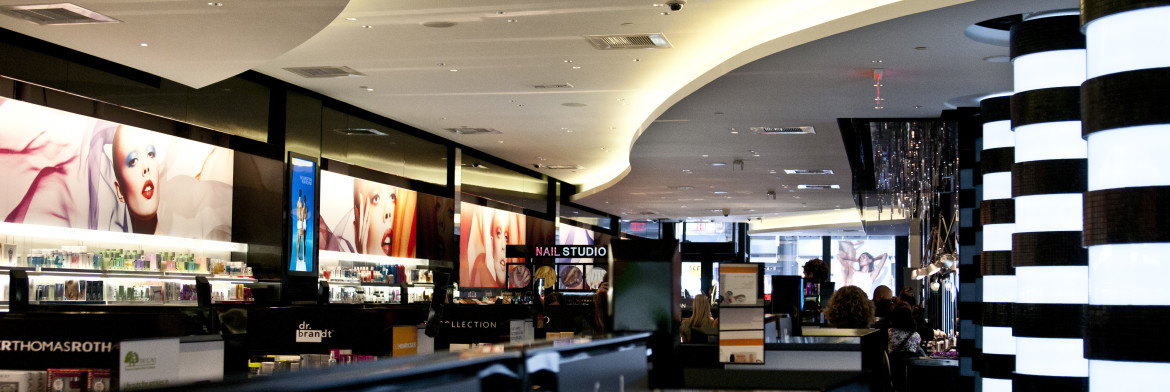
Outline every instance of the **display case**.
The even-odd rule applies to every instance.
[[[192,306],[197,304],[196,277],[205,277],[211,285],[212,301],[223,303],[251,302],[252,297],[246,285],[256,281],[245,261],[241,260],[247,252],[247,244],[161,236],[8,223],[0,223],[0,263],[6,302],[11,270],[23,270],[28,275],[29,304],[121,305]]]
[[[444,262],[421,259],[382,256],[331,251],[320,251],[320,268],[319,281],[328,283],[330,303],[370,304],[400,304],[422,302],[429,302],[434,291],[434,276],[433,269],[443,267]]]

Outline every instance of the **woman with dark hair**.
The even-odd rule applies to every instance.
[[[909,304],[900,301],[891,312],[889,319],[891,326],[888,330],[888,339],[887,350],[891,375],[891,380],[896,390],[904,390],[906,381],[906,360],[925,356],[925,352],[920,348],[921,336],[916,332],[917,324],[913,315],[913,310]]]
[[[917,354],[920,350],[921,336],[916,332],[917,328],[917,324],[913,316],[913,310],[908,304],[900,303],[891,311],[890,320],[890,327],[888,331],[889,337],[887,352],[892,355],[904,352]]]
[[[874,320],[875,306],[864,291],[854,286],[845,286],[834,293],[825,309],[824,313],[830,324],[836,328],[868,328]]]

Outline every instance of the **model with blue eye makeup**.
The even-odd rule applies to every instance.
[[[159,190],[159,163],[154,141],[147,131],[125,126],[119,126],[114,136],[112,148],[115,180],[114,184],[118,200],[126,204],[129,211],[132,230],[136,233],[155,234],[158,224]]]

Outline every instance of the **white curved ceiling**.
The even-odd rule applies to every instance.
[[[722,217],[716,210],[731,208],[735,220],[751,216],[832,215],[837,207],[852,208],[847,165],[835,120],[840,117],[936,117],[947,99],[1010,87],[1010,66],[982,61],[982,57],[1006,54],[1006,48],[975,43],[963,37],[962,30],[972,23],[1008,14],[1077,6],[1076,0],[723,0],[691,0],[677,13],[651,1],[521,1],[251,0],[197,1],[93,0],[74,3],[123,21],[114,25],[42,26],[0,15],[0,26],[199,88],[250,68],[519,164],[580,165],[582,169],[540,171],[584,188],[577,202],[611,213],[636,217],[640,212],[655,211],[653,218]],[[842,188],[811,193],[808,198],[760,205],[765,190],[792,184],[767,170],[789,168],[833,168]],[[584,39],[585,35],[662,33],[672,46],[664,49],[597,50]],[[818,134],[778,139],[728,136],[730,127],[814,125]],[[367,76],[311,80],[286,71],[286,67],[347,66]],[[874,113],[871,60],[881,58],[887,71],[887,112]],[[738,157],[745,161],[743,173],[710,171],[715,160],[731,161]],[[443,129],[465,127],[498,129],[500,134],[458,135]],[[680,185],[693,186],[719,198],[666,188]],[[20,1],[0,0],[0,5],[26,4]],[[563,88],[536,88],[554,84],[570,84]],[[693,166],[693,175],[680,171]]]

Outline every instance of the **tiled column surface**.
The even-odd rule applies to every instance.
[[[980,169],[982,173],[982,198],[980,209],[982,228],[982,249],[980,255],[982,290],[981,332],[982,356],[978,364],[980,375],[979,383],[984,391],[1011,391],[1011,380],[1015,365],[1015,341],[1012,335],[1012,306],[1016,298],[1016,278],[1011,264],[1012,236],[1014,229],[1014,201],[1011,195],[1011,169],[1014,159],[1014,137],[1011,130],[1010,117],[1010,97],[987,98],[981,102],[981,114],[984,120]]]
[[[1089,292],[1084,325],[1084,354],[1088,361],[1089,388],[1094,391],[1140,391],[1167,390],[1170,371],[1170,341],[1165,335],[1170,329],[1170,219],[1170,52],[1166,39],[1170,36],[1170,0],[1119,1],[1115,0],[1082,0],[1082,21],[1087,47],[1087,80],[1081,87],[1083,133],[1088,149],[1088,191],[1084,195],[1084,243],[1088,248]]]
[[[1012,184],[1016,229],[1012,237],[1012,259],[1016,280],[1016,300],[1012,310],[1012,332],[1015,342],[1015,373],[1012,378],[1013,391],[1078,391],[1087,388],[1088,362],[1084,359],[1080,325],[1082,310],[1088,299],[1088,254],[1082,246],[1082,195],[1086,189],[1086,143],[1081,137],[1079,87],[1085,79],[1085,40],[1079,29],[1079,15],[1075,11],[1036,14],[1011,28],[1011,52],[1015,93],[1011,99],[1011,119],[1015,142]]]

